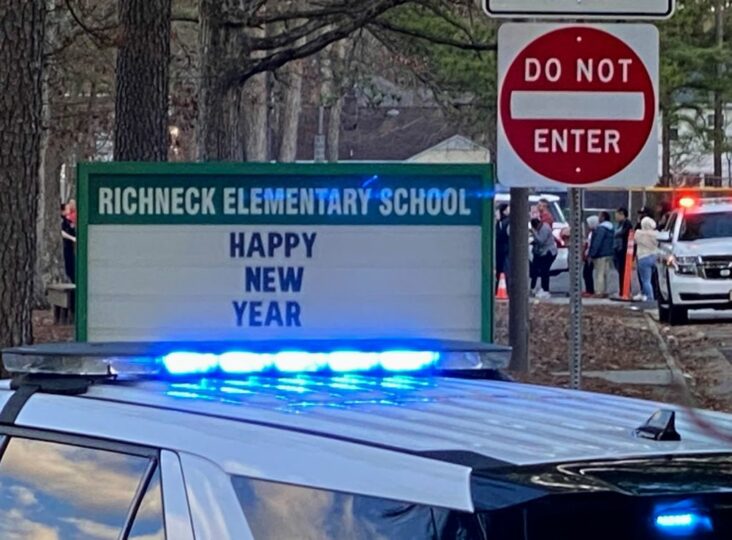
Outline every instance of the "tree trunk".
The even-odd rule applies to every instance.
[[[198,110],[196,132],[196,153],[199,161],[224,159],[226,140],[224,114],[224,91],[219,74],[223,51],[222,40],[224,32],[220,26],[220,3],[216,0],[199,0],[199,40],[200,62],[200,78],[198,88]]]
[[[722,187],[722,155],[724,151],[725,140],[724,117],[724,98],[722,89],[717,88],[714,93],[714,134],[713,138],[714,142],[713,154],[714,174],[713,186]],[[722,0],[716,0],[715,5],[715,15],[716,41],[717,47],[721,50],[724,45],[724,8],[725,2]],[[717,75],[720,80],[724,77],[724,63],[720,60],[717,65]]]
[[[3,0],[0,5],[0,87],[4,90],[0,103],[0,209],[0,275],[0,346],[10,346],[32,342],[32,311],[39,167],[42,107],[42,86],[45,1]]]
[[[330,162],[335,162],[339,161],[339,149],[340,141],[341,121],[344,102],[344,96],[339,96],[330,107],[326,137],[326,159]]]
[[[670,186],[671,182],[671,115],[669,111],[665,110],[662,117],[662,171],[661,186],[666,187]]]
[[[244,139],[247,126],[243,111],[246,107],[246,94],[241,88],[227,88],[221,77],[222,67],[232,56],[237,57],[241,55],[241,28],[225,28],[222,24],[223,17],[222,10],[227,7],[224,0],[199,0],[199,30],[200,76],[198,91],[198,110],[196,132],[196,153],[199,161],[217,160],[242,161],[245,157]]]
[[[268,82],[268,74],[264,72],[251,77],[242,88],[242,106],[245,153],[246,160],[253,162],[263,162],[268,161],[268,132],[269,127],[268,118],[268,103],[269,99]],[[262,38],[266,36],[266,28],[251,29],[253,37]],[[254,52],[253,58],[261,57],[264,53]]]
[[[264,162],[268,160],[268,139],[267,135],[268,123],[268,103],[267,74],[262,72],[249,79],[243,89],[242,104],[245,149],[246,161]]]
[[[279,153],[279,162],[294,162],[297,158],[299,123],[302,100],[303,66],[303,61],[294,61],[287,66],[286,71],[283,105],[283,109],[281,115],[281,133]]]
[[[47,308],[46,289],[50,283],[64,280],[64,270],[62,256],[62,243],[60,227],[60,205],[61,201],[60,182],[60,171],[62,162],[61,147],[58,134],[54,133],[52,118],[49,81],[49,55],[44,58],[42,81],[42,123],[43,127],[40,146],[39,184],[36,249],[36,259],[34,283],[34,307],[39,308]],[[58,46],[57,41],[59,21],[57,17],[47,16],[45,45],[49,51]],[[46,7],[49,12],[54,8],[54,0],[46,0]]]
[[[320,61],[321,86],[320,91],[320,104],[328,109],[328,120],[326,134],[326,159],[331,162],[339,161],[339,150],[341,121],[344,102],[344,89],[346,85],[345,75],[346,41],[342,40],[333,44],[327,48],[321,56]]]
[[[171,0],[119,0],[119,15],[121,38],[117,59],[114,144],[115,160],[167,161],[169,141],[168,124],[169,61],[170,55]]]
[[[35,282],[35,294],[34,305],[38,308],[47,306],[45,295],[47,286],[52,283],[66,281],[62,248],[60,208],[61,196],[59,179],[62,160],[60,149],[54,141],[49,141],[48,133],[42,137],[47,140],[42,142],[38,204],[37,235],[36,245],[37,251]]]

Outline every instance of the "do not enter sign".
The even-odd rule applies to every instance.
[[[638,186],[655,184],[658,176],[657,105],[658,33],[652,25],[562,26],[561,25],[502,25],[499,37],[499,73],[500,77],[498,163],[499,181],[504,185],[529,187],[562,184],[573,186]]]

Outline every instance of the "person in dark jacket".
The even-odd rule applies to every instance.
[[[595,295],[594,276],[594,267],[589,256],[589,251],[592,240],[593,234],[599,224],[599,220],[598,216],[591,216],[586,219],[587,229],[587,233],[585,245],[583,251],[583,259],[584,263],[583,270],[583,277],[585,284],[585,291],[582,296],[585,297],[591,297]]]
[[[510,214],[510,208],[508,204],[503,203],[498,206],[498,212],[496,226],[496,234],[495,257],[496,265],[495,269],[496,275],[496,291],[500,277],[502,273],[506,275],[506,279],[508,279],[509,271],[509,250],[510,240],[509,236]]]
[[[599,224],[593,233],[588,255],[592,261],[594,269],[594,284],[597,297],[607,297],[607,277],[610,271],[614,255],[614,228],[610,216],[608,212],[603,211],[598,214]]]
[[[619,276],[619,290],[622,294],[625,275],[627,252],[630,231],[633,231],[633,224],[628,218],[628,210],[623,207],[617,209],[615,216],[617,224],[614,233],[614,263]]]
[[[71,209],[69,204],[61,204],[61,231],[63,242],[63,251],[65,272],[71,283],[75,283],[75,250],[76,238],[75,215],[70,214]]]
[[[662,200],[656,207],[656,213],[657,231],[664,231],[666,228],[672,212],[672,208],[668,201]]]

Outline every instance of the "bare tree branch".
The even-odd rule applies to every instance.
[[[471,36],[471,42],[466,42],[426,33],[421,31],[396,25],[382,18],[379,18],[368,24],[367,27],[375,27],[392,32],[428,41],[435,44],[444,45],[464,50],[481,51],[494,51],[498,48],[495,43],[491,44],[480,43],[473,41]]]
[[[319,21],[314,24],[306,23],[311,32],[303,34],[304,30],[301,25],[301,31],[295,33],[299,39],[307,38],[302,45],[297,45],[286,48],[272,46],[273,43],[289,43],[290,39],[279,38],[277,36],[252,40],[258,50],[276,50],[260,59],[253,59],[241,69],[241,61],[224,72],[223,81],[227,86],[242,85],[252,76],[258,73],[275,70],[290,61],[308,57],[318,52],[330,44],[345,38],[357,30],[366,26],[369,22],[395,7],[416,0],[372,0],[366,3],[354,0],[348,0],[352,3],[344,4],[358,6],[346,17],[342,17],[326,26],[325,21]],[[327,26],[333,29],[323,31]]]
[[[77,25],[87,33],[93,40],[98,47],[110,46],[115,42],[103,33],[113,30],[117,28],[117,24],[110,25],[106,25],[102,27],[92,27],[88,25],[83,21],[81,16],[74,9],[70,0],[65,0],[65,4],[71,16]]]

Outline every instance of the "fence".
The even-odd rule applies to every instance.
[[[622,190],[623,189],[592,190],[588,189],[583,191],[583,219],[604,210],[611,212],[621,207],[628,208],[631,220],[641,208],[648,207],[656,215],[660,214],[662,209],[671,209],[678,206],[678,201],[683,197],[689,196],[701,198],[726,197],[732,199],[732,188],[698,188],[683,187],[679,188],[657,188]]]

